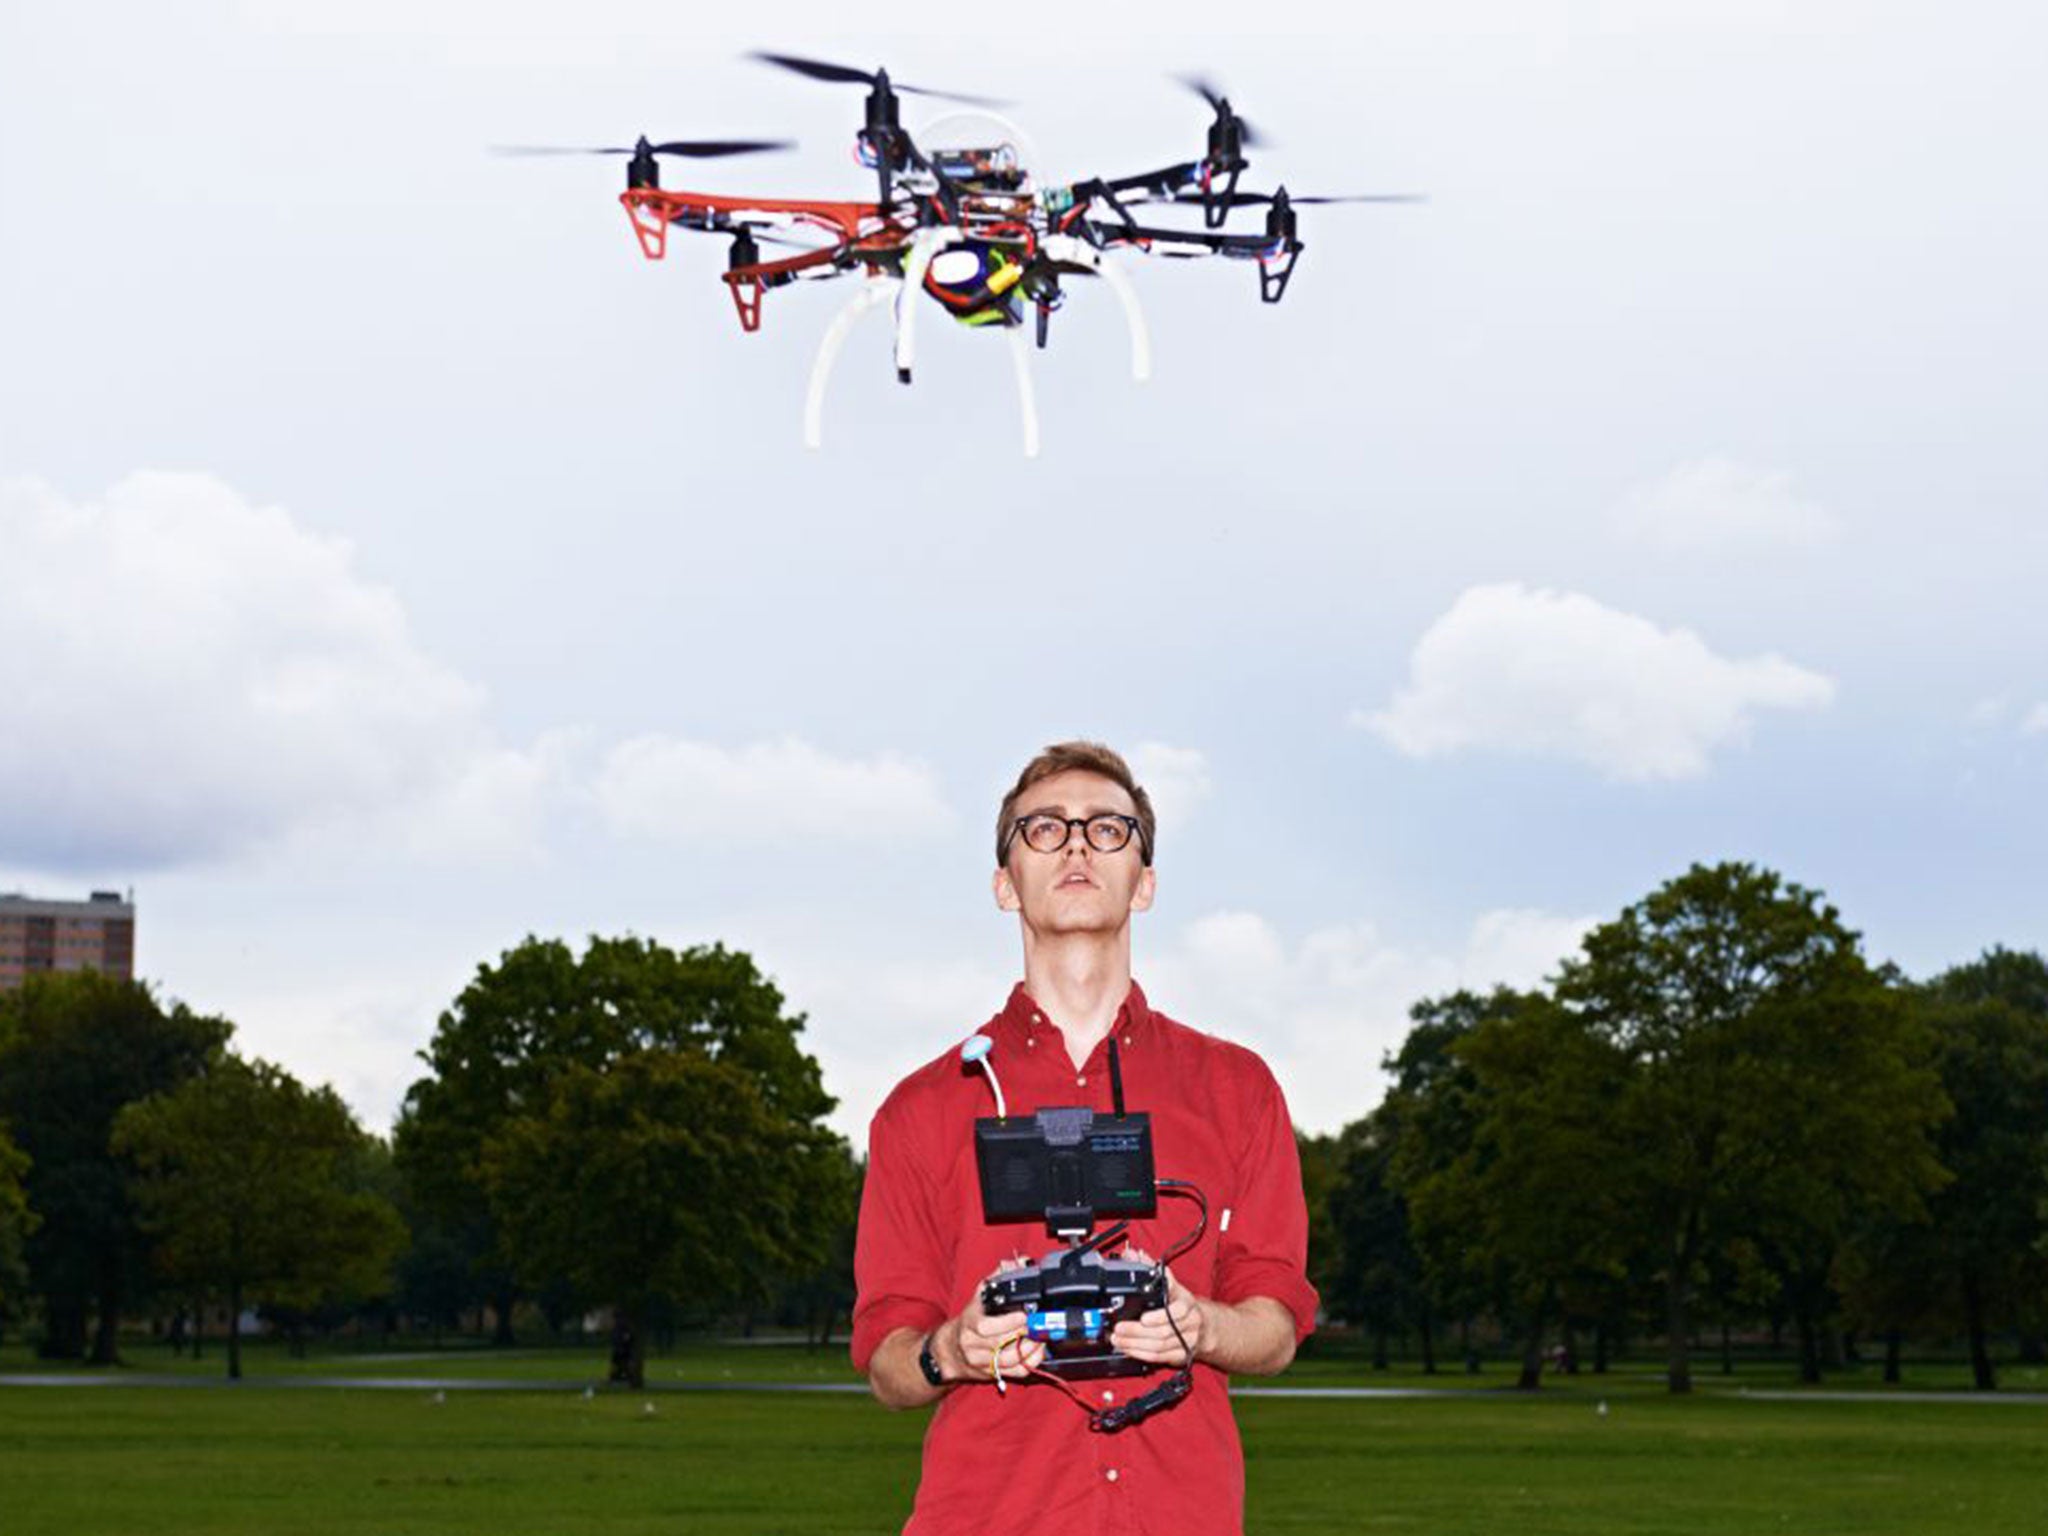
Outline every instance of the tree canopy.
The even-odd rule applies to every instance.
[[[28,1205],[41,1221],[24,1245],[30,1286],[42,1301],[45,1355],[75,1359],[86,1353],[90,1318],[97,1309],[97,1328],[91,1330],[91,1358],[103,1364],[114,1361],[122,1312],[143,1300],[148,1288],[147,1246],[129,1191],[129,1170],[109,1146],[110,1131],[122,1107],[183,1082],[223,1047],[231,1031],[226,1021],[193,1013],[180,1003],[165,1010],[145,984],[83,971],[32,975],[17,989],[0,993],[0,1117],[29,1162],[23,1182]]]
[[[1709,1250],[1742,1237],[1770,1245],[1794,1290],[1824,1281],[1835,1250],[1857,1215],[1874,1208],[1911,1213],[1943,1177],[1928,1134],[1946,1111],[1925,1035],[1887,977],[1865,964],[1856,937],[1818,894],[1747,864],[1692,867],[1587,936],[1581,955],[1564,964],[1555,991],[1561,1004],[1625,1063],[1612,1113],[1637,1188],[1635,1201],[1664,1287],[1670,1387],[1688,1392],[1694,1290]]]
[[[165,1276],[225,1303],[230,1317],[228,1376],[241,1376],[239,1316],[251,1302],[309,1309],[331,1298],[362,1298],[382,1289],[405,1234],[391,1203],[357,1186],[367,1137],[332,1088],[307,1088],[280,1067],[221,1053],[194,1079],[122,1111],[112,1141],[138,1168],[136,1193]]]
[[[818,1122],[833,1106],[815,1061],[797,1043],[803,1024],[747,955],[716,945],[678,950],[632,937],[591,940],[580,957],[559,941],[530,939],[480,971],[442,1018],[425,1057],[431,1072],[410,1089],[396,1139],[400,1160],[424,1202],[445,1211],[467,1206],[489,1212],[493,1251],[526,1286],[560,1283],[588,1302],[612,1305],[623,1335],[622,1374],[636,1382],[644,1368],[646,1307],[657,1296],[709,1303],[762,1299],[792,1271],[825,1263],[851,1186],[844,1145]]]

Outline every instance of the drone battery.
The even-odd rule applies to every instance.
[[[985,1219],[992,1222],[1043,1219],[1052,1231],[1087,1231],[1096,1217],[1150,1217],[1156,1213],[1157,1199],[1149,1115],[1141,1111],[1109,1116],[1085,1107],[1040,1108],[1032,1117],[980,1118],[975,1123],[975,1146]]]
[[[1106,1331],[1104,1310],[1100,1308],[1065,1308],[1053,1310],[1035,1310],[1027,1313],[1026,1326],[1029,1338],[1047,1342],[1065,1342],[1071,1340],[1099,1341]]]

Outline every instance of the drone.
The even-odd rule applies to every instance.
[[[501,153],[626,155],[626,188],[620,200],[645,258],[663,260],[672,228],[727,237],[725,281],[744,332],[760,329],[766,292],[801,281],[858,277],[861,285],[826,329],[813,362],[804,412],[804,444],[821,447],[824,398],[838,354],[861,317],[887,304],[895,317],[894,364],[900,382],[913,381],[921,296],[966,328],[1000,330],[1009,336],[1026,457],[1036,457],[1041,440],[1024,330],[1029,317],[1041,350],[1072,279],[1100,278],[1119,300],[1126,322],[1134,380],[1151,377],[1151,344],[1142,309],[1117,253],[1172,259],[1218,257],[1256,264],[1262,302],[1281,302],[1303,250],[1296,209],[1309,204],[1418,202],[1413,194],[1303,196],[1241,189],[1247,151],[1262,141],[1218,89],[1200,77],[1181,77],[1213,112],[1201,157],[1130,175],[1045,185],[1031,175],[1023,132],[996,111],[1004,102],[892,82],[888,72],[760,51],[750,58],[820,82],[867,86],[864,120],[855,137],[855,157],[878,181],[872,201],[765,198],[665,188],[660,159],[711,159],[789,149],[787,141],[751,139],[653,141],[642,135],[632,147],[511,146]],[[905,94],[975,107],[931,125],[926,146],[900,120]],[[1264,210],[1261,229],[1228,227],[1245,210]],[[971,130],[963,140],[937,140],[941,128]],[[1181,210],[1181,223],[1158,222],[1163,209]],[[763,246],[795,247],[791,254],[769,254]],[[1197,209],[1200,227],[1184,222]]]

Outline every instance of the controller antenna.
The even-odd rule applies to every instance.
[[[994,1094],[998,1118],[1007,1119],[1007,1113],[1003,1092],[989,1057],[994,1047],[994,1040],[986,1034],[977,1033],[964,1042],[961,1048],[960,1055],[964,1065],[979,1065],[987,1078]]]
[[[1120,1120],[1125,1117],[1125,1105],[1119,1052],[1115,1033],[1113,1028],[1108,1041],[1108,1058],[1111,1083],[1114,1115]]]

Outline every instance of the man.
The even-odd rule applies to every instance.
[[[1040,1373],[1043,1345],[1015,1341],[1019,1318],[983,1314],[980,1284],[1004,1265],[1051,1249],[1042,1225],[985,1223],[972,1145],[972,1120],[994,1112],[988,1084],[951,1050],[902,1081],[874,1117],[857,1243],[853,1357],[879,1399],[894,1408],[939,1404],[925,1440],[922,1479],[906,1536],[993,1536],[1130,1532],[1162,1536],[1235,1536],[1243,1527],[1243,1466],[1226,1377],[1282,1371],[1312,1326],[1317,1299],[1305,1276],[1306,1212],[1292,1127],[1279,1088],[1257,1055],[1156,1014],[1131,976],[1131,918],[1153,903],[1154,810],[1121,756],[1095,743],[1050,746],[1025,768],[997,817],[996,905],[1020,917],[1025,978],[986,1029],[1012,1116],[1059,1104],[1111,1110],[1107,1040],[1117,1037],[1127,1106],[1151,1114],[1158,1175],[1192,1182],[1206,1194],[1211,1218],[1201,1239],[1170,1266],[1166,1306],[1117,1325],[1112,1341],[1127,1355],[1168,1371],[1194,1355],[1194,1388],[1185,1400],[1115,1434],[1091,1433],[1088,1409],[1111,1409],[1159,1385],[1165,1374],[1070,1382],[1085,1408]],[[1162,1255],[1196,1226],[1193,1202],[1162,1197],[1157,1217],[1132,1225],[1132,1249]]]

